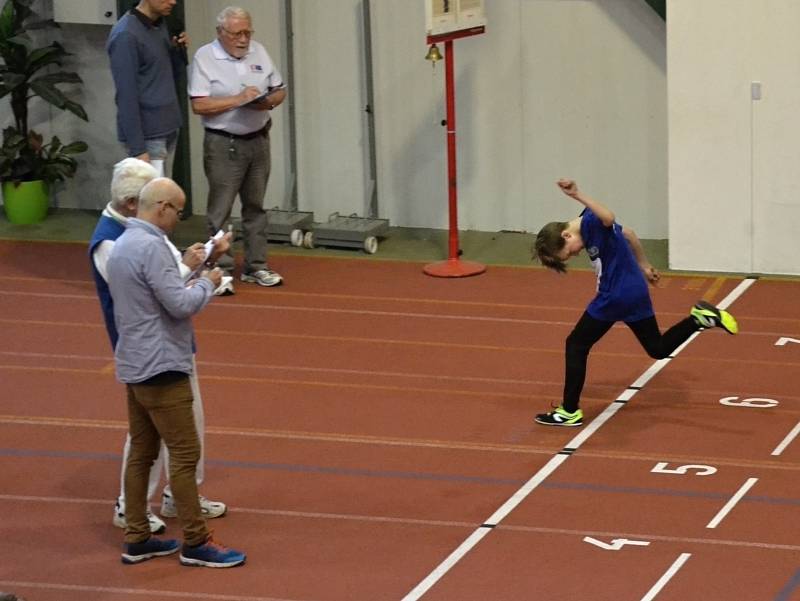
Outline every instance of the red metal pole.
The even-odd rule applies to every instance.
[[[459,250],[457,202],[456,133],[455,94],[454,81],[454,56],[452,40],[446,40],[445,45],[445,77],[447,144],[448,178],[449,224],[449,259],[457,259]]]
[[[448,259],[426,265],[423,269],[424,273],[432,276],[457,278],[481,274],[487,269],[484,264],[468,261],[462,261],[459,256],[459,245],[457,199],[456,146],[455,88],[454,79],[454,52],[452,40],[445,40],[445,78],[447,142],[447,166],[448,188],[449,218],[449,230]]]

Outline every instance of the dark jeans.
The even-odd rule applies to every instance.
[[[573,412],[579,407],[580,396],[585,382],[587,359],[592,346],[605,335],[615,322],[596,320],[585,311],[582,316],[566,340],[566,369],[563,402],[563,407],[566,411]],[[659,329],[655,316],[638,321],[625,323],[636,336],[638,340],[649,356],[658,359],[667,357],[696,331],[700,329],[692,317],[687,317],[674,325],[662,335]]]
[[[129,425],[131,445],[125,472],[124,492],[126,500],[125,513],[127,525],[124,539],[128,543],[143,542],[151,536],[147,515],[147,493],[150,468],[158,455],[162,438],[169,452],[170,484],[185,542],[190,545],[202,544],[208,537],[209,532],[199,503],[196,479],[196,469],[201,450],[193,413],[193,396],[188,375],[177,376],[157,383],[127,385]]]
[[[240,197],[244,248],[244,272],[252,272],[265,268],[267,251],[267,214],[263,206],[271,165],[269,123],[265,133],[249,139],[239,139],[212,133],[205,132],[203,152],[204,168],[209,184],[207,207],[207,225],[210,236],[214,234],[228,223],[236,196]],[[232,271],[234,264],[232,255],[228,254],[218,259],[218,266],[228,271]]]

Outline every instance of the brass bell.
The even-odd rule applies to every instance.
[[[436,44],[432,44],[429,49],[425,57],[425,60],[431,61],[435,67],[435,63],[443,58]]]

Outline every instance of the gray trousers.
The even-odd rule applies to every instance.
[[[241,202],[241,209],[244,249],[244,272],[252,272],[266,268],[267,246],[267,214],[263,204],[271,167],[269,132],[269,122],[265,134],[246,140],[205,132],[203,148],[204,169],[209,185],[207,205],[207,225],[210,236],[224,228],[229,221],[234,201],[238,195]],[[218,260],[218,266],[228,271],[233,271],[234,263],[232,255],[228,254]]]

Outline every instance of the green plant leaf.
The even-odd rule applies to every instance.
[[[32,50],[27,58],[27,65],[26,70],[29,75],[31,75],[45,66],[53,63],[60,64],[61,60],[67,53],[60,44],[53,42],[51,45]]]
[[[27,34],[22,33],[13,36],[6,39],[6,43],[24,47],[29,53],[34,47],[34,43]]]
[[[59,72],[49,73],[36,78],[30,81],[42,81],[54,84],[59,83],[82,83],[82,80],[78,74],[74,72],[67,72],[61,71]]]
[[[17,73],[8,72],[3,74],[2,81],[0,84],[0,99],[11,92],[25,81],[25,77]]]
[[[43,99],[59,108],[65,108],[64,106],[67,100],[63,93],[51,84],[40,79],[38,80],[30,81],[30,87],[34,94],[38,95]]]
[[[77,154],[85,152],[88,150],[88,145],[83,141],[75,141],[62,147],[61,151],[65,154]]]
[[[70,100],[66,100],[64,104],[64,109],[69,111],[85,121],[89,121],[87,114],[81,105],[75,102]]]
[[[14,31],[14,7],[12,2],[6,2],[6,3],[0,12],[0,44],[4,44],[9,37],[13,35]]]

